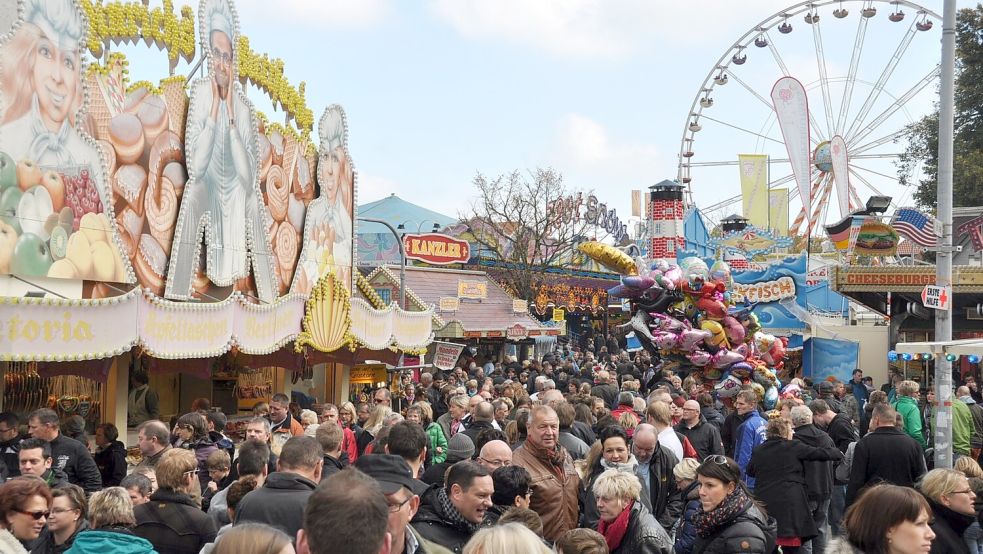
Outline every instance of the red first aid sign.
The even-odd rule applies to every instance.
[[[951,302],[951,292],[949,287],[943,287],[932,285],[926,285],[923,289],[921,295],[922,302],[925,307],[940,310],[949,310]]]

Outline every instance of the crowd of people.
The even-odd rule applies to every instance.
[[[99,424],[91,444],[86,434],[68,436],[55,410],[39,409],[22,421],[7,411],[0,418],[0,553],[351,553],[356,554],[671,553],[983,553],[983,473],[978,462],[983,442],[983,400],[972,377],[959,385],[952,396],[954,469],[928,469],[936,406],[931,394],[922,402],[919,383],[895,377],[879,391],[857,369],[849,382],[790,380],[773,411],[764,410],[763,391],[751,383],[727,394],[698,379],[657,368],[644,351],[633,355],[607,343],[596,351],[564,348],[537,360],[478,363],[465,359],[454,371],[426,373],[371,392],[368,403],[317,404],[318,412],[300,408],[282,393],[257,406],[238,445],[225,434],[227,417],[201,401],[190,412],[164,424],[148,409],[136,429],[140,460],[133,465],[114,425]]]

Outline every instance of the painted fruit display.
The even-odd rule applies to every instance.
[[[0,152],[0,189],[4,189],[16,186],[17,182],[17,170],[15,161],[5,152]]]
[[[26,275],[46,275],[53,261],[46,242],[34,233],[25,233],[18,238],[10,264],[10,271],[15,274]]]

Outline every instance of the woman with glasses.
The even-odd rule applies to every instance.
[[[930,525],[936,536],[931,546],[931,553],[969,554],[970,550],[962,537],[964,533],[976,519],[974,503],[975,495],[964,473],[955,470],[938,468],[926,473],[919,486],[920,492],[925,496],[931,509],[933,520]]]
[[[766,441],[754,449],[746,471],[748,476],[756,477],[754,492],[755,498],[762,502],[777,521],[778,531],[778,543],[786,554],[794,553],[805,543],[819,534],[810,509],[803,461],[840,461],[844,455],[830,442],[828,448],[819,448],[808,445],[798,440],[791,440],[791,425],[800,426],[812,421],[812,411],[806,406],[795,406],[790,413],[791,422],[781,417],[770,419],[766,429]]]
[[[31,551],[32,554],[61,554],[71,547],[77,535],[82,531],[88,529],[87,517],[87,506],[85,494],[82,488],[75,485],[68,485],[51,489],[53,498],[46,528]]]
[[[608,470],[613,469],[630,475],[641,484],[643,483],[637,475],[638,461],[631,452],[628,436],[624,428],[614,425],[602,428],[599,432],[598,441],[590,450],[583,464],[576,464],[581,474],[582,488],[580,492],[582,508],[580,527],[596,529],[601,515],[599,505],[593,489],[595,482],[601,474]],[[641,486],[639,497],[647,512],[651,512],[651,503],[647,487]]]
[[[14,554],[27,554],[26,545],[35,541],[43,530],[49,516],[52,497],[48,485],[39,478],[31,476],[22,476],[13,478],[0,486],[0,552]]]
[[[146,539],[136,536],[132,530],[136,522],[132,506],[127,491],[121,487],[110,487],[92,494],[88,504],[89,512],[88,529],[78,534],[67,554],[152,554],[156,552],[152,544]]]
[[[640,500],[644,487],[636,476],[616,469],[607,469],[592,484],[592,497],[596,498],[596,507],[599,517],[596,529],[603,536],[611,554],[654,554],[671,551],[672,542],[664,529]]]
[[[769,554],[775,550],[777,530],[776,522],[754,501],[741,478],[740,466],[733,459],[720,455],[712,455],[707,457],[697,470],[697,478],[700,484],[700,506],[693,518],[696,536],[692,552],[696,554],[726,554],[737,552],[748,554]]]

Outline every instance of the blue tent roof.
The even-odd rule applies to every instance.
[[[407,232],[411,233],[431,231],[435,222],[442,228],[458,221],[455,217],[447,216],[407,201],[391,193],[390,196],[362,205],[358,207],[358,216],[385,220],[395,227],[403,223]],[[358,234],[372,234],[389,232],[385,227],[377,223],[365,222],[358,222]]]

